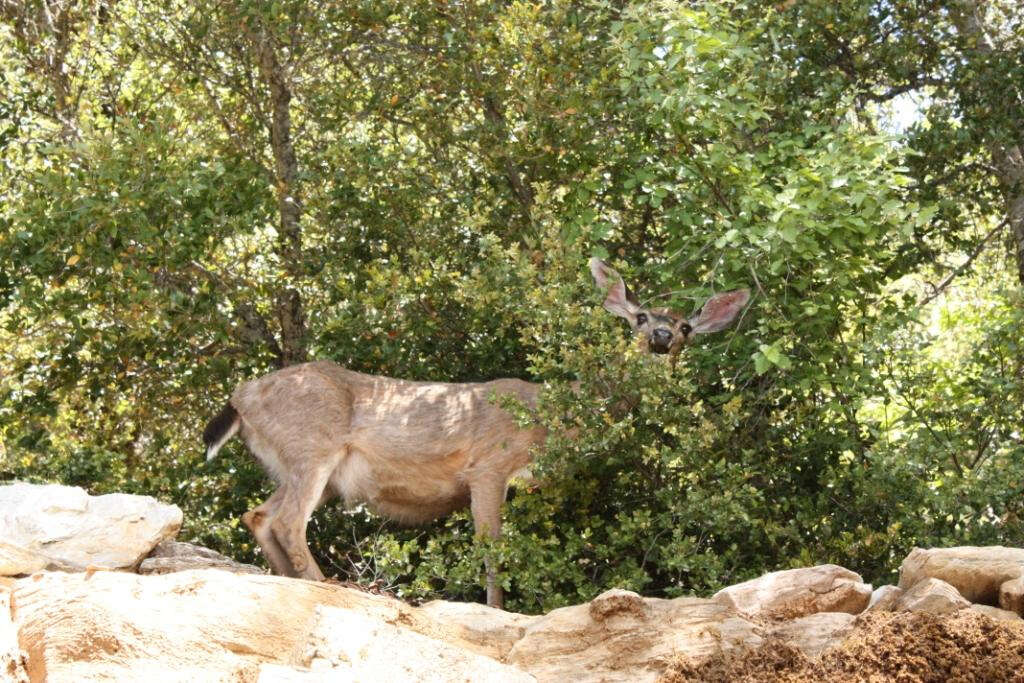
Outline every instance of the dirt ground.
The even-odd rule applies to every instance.
[[[827,651],[817,660],[812,660],[793,647],[779,641],[766,640],[759,648],[727,652],[696,665],[682,657],[671,666],[658,683],[695,683],[699,682],[762,683],[777,681],[788,683],[816,683],[824,681],[886,683],[979,683],[1024,682],[1024,622],[999,622],[969,609],[954,614],[939,616],[923,613],[899,612],[874,612],[861,615],[855,623],[855,630],[843,643]]]

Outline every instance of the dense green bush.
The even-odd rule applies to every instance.
[[[773,569],[832,561],[885,581],[912,545],[1023,542],[1021,294],[1010,263],[985,253],[986,277],[960,275],[961,293],[920,306],[915,284],[943,270],[938,256],[977,259],[1006,186],[971,175],[970,201],[931,181],[937,170],[965,160],[973,175],[994,124],[975,110],[957,110],[955,91],[939,91],[928,118],[903,139],[879,133],[878,85],[905,74],[903,61],[881,48],[870,78],[833,70],[819,37],[842,15],[855,42],[877,17],[855,1],[783,11],[756,2],[646,3],[447,3],[158,3],[134,0],[116,6],[77,5],[66,44],[32,24],[31,2],[3,14],[0,59],[10,95],[0,109],[0,476],[156,495],[185,509],[184,536],[246,561],[262,561],[238,517],[270,494],[270,482],[235,441],[212,463],[203,462],[198,435],[237,383],[300,357],[332,359],[356,370],[420,380],[475,381],[510,375],[545,383],[538,411],[507,407],[550,427],[551,439],[537,452],[538,489],[516,485],[500,541],[477,544],[467,512],[417,529],[401,529],[361,510],[327,506],[310,522],[310,545],[327,573],[384,586],[408,598],[480,599],[485,551],[501,557],[509,607],[531,612],[584,600],[613,585],[664,596],[705,592]],[[700,339],[673,365],[638,355],[621,321],[606,313],[585,265],[593,254],[611,261],[643,298],[691,313],[713,292],[748,286],[752,303],[732,329]],[[953,26],[923,64],[943,68],[937,53],[964,50]],[[934,134],[974,125],[952,148]],[[34,67],[65,59],[63,72]],[[287,118],[291,137],[273,132]]]

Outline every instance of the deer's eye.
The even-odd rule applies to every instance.
[[[637,326],[643,325],[648,321],[647,315],[643,313],[636,314],[636,322]]]

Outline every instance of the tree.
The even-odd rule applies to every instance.
[[[554,436],[537,461],[547,485],[509,502],[505,536],[490,551],[503,556],[511,606],[532,611],[586,598],[613,584],[665,595],[704,591],[769,569],[835,560],[877,579],[908,546],[933,542],[1010,542],[1020,537],[1020,440],[1019,289],[988,245],[1014,220],[1016,186],[999,175],[997,153],[1019,137],[1019,112],[989,97],[992,79],[1017,75],[1017,17],[992,5],[981,18],[989,43],[971,42],[971,20],[940,3],[638,3],[552,3],[174,4],[134,0],[113,5],[46,5],[70,13],[60,85],[44,67],[60,40],[18,24],[40,6],[4,4],[2,31],[28,38],[1,44],[10,97],[0,105],[0,256],[0,433],[7,449],[0,473],[159,495],[186,508],[186,536],[250,560],[256,551],[236,519],[265,495],[265,478],[236,445],[212,465],[202,465],[197,433],[238,381],[305,358],[330,358],[356,370],[414,379],[465,381],[514,375],[547,383],[537,415]],[[465,514],[421,530],[392,529],[358,510],[318,515],[310,532],[314,554],[333,573],[382,582],[409,596],[478,597],[483,568]],[[688,313],[714,291],[750,286],[754,298],[736,329],[690,349],[673,368],[641,362],[605,313],[584,266],[591,254],[607,258],[645,295]],[[918,89],[929,95],[926,117],[903,138],[885,132],[885,103]],[[951,277],[988,312],[981,317],[956,308]],[[938,288],[922,293],[912,283],[940,277]],[[582,395],[568,390],[569,377],[583,381]]]
[[[871,2],[852,0],[838,3],[810,2],[787,3],[779,16],[778,36],[787,36],[782,55],[793,66],[796,76],[786,94],[822,88],[838,97],[852,96],[865,120],[871,120],[870,106],[912,96],[924,98],[923,117],[910,133],[907,146],[915,152],[910,161],[918,194],[932,203],[942,199],[943,206],[930,227],[919,234],[918,253],[933,258],[946,249],[936,241],[948,240],[955,249],[963,239],[973,240],[970,221],[1001,211],[1011,231],[1007,243],[1016,260],[1018,280],[1024,284],[1024,162],[1021,155],[1024,121],[1021,116],[1024,93],[1018,85],[1024,81],[1024,28],[1017,3],[934,0],[927,2]],[[752,11],[763,11],[765,3],[753,3]]]

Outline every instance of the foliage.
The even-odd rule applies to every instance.
[[[418,529],[401,529],[363,511],[327,505],[310,524],[310,544],[327,573],[388,586],[406,597],[479,598],[484,553],[500,556],[510,607],[532,612],[586,599],[613,585],[665,596],[706,592],[772,569],[832,561],[882,581],[912,545],[1021,542],[1022,305],[1013,229],[1005,230],[1007,257],[994,256],[989,239],[1020,189],[1008,182],[995,141],[1020,140],[1020,110],[986,100],[990,83],[1018,74],[1019,19],[1010,12],[990,19],[1008,38],[982,53],[952,13],[932,30],[912,3],[645,2],[441,3],[68,3],[48,1],[54,25],[38,23],[38,3],[4,3],[0,59],[7,96],[0,111],[0,475],[156,495],[184,507],[187,537],[244,560],[258,560],[257,547],[236,520],[269,493],[269,483],[236,441],[214,463],[202,464],[197,435],[237,382],[303,357],[330,358],[353,369],[413,379],[471,381],[511,375],[546,383],[537,412],[507,407],[552,428],[535,466],[544,485],[510,495],[503,538],[493,545],[474,541],[467,512]],[[689,313],[713,292],[745,285],[753,301],[734,330],[700,339],[673,367],[639,355],[601,302],[584,264],[592,254],[608,258],[640,294]],[[906,135],[885,133],[890,100],[912,90],[933,98]],[[946,295],[922,305],[921,283],[948,275]]]

